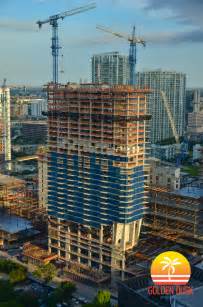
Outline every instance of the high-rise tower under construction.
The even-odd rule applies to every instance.
[[[144,188],[144,168],[146,157],[146,134],[148,118],[146,103],[148,90],[134,88],[130,86],[117,86],[86,84],[80,85],[74,84],[60,85],[48,84],[48,203],[49,225],[49,249],[53,252],[57,252],[59,257],[65,261],[71,266],[77,264],[77,270],[89,271],[117,272],[123,276],[127,269],[126,262],[128,253],[135,247],[138,241],[146,199]]]

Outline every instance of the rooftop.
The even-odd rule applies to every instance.
[[[177,195],[188,197],[190,197],[198,199],[202,197],[203,197],[203,189],[196,187],[185,187],[178,190],[177,190],[174,192],[173,193]]]
[[[0,210],[0,230],[4,231],[8,233],[13,234],[30,229],[32,229],[32,225],[31,222],[23,218],[17,216],[11,215],[10,215],[3,210]]]
[[[23,249],[23,255],[39,261],[42,263],[46,264],[50,262],[50,261],[58,258],[57,254],[51,254],[46,250],[42,248],[39,246],[34,245],[28,242],[24,244]]]

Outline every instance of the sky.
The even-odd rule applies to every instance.
[[[64,73],[59,76],[61,82],[91,81],[91,56],[95,53],[117,51],[127,55],[129,51],[128,41],[97,30],[95,25],[100,25],[111,28],[115,32],[130,34],[135,24],[137,36],[143,37],[147,43],[146,48],[138,47],[137,71],[157,69],[170,70],[187,73],[187,87],[203,87],[203,20],[202,16],[203,6],[203,0],[96,0],[96,9],[66,18],[59,22],[59,33],[61,49],[60,68]],[[51,36],[51,25],[45,25],[39,30],[35,21],[46,19],[52,15],[69,10],[79,6],[88,4],[92,0],[0,0],[0,80],[7,78],[8,84],[41,86],[52,79]]]

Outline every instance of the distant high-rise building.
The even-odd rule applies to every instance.
[[[0,159],[3,164],[4,162],[4,166],[6,170],[11,170],[11,143],[10,122],[10,90],[6,85],[1,88],[0,89],[0,154],[1,158]]]
[[[189,125],[190,125],[189,120],[190,120],[189,118],[190,114],[195,113],[197,113],[203,111],[203,97],[200,95],[202,94],[200,89],[187,89],[186,94],[186,124]]]
[[[129,76],[129,61],[128,56],[120,55],[119,52],[112,52],[108,53],[104,53],[95,55],[93,55],[92,60],[92,82],[95,83],[107,83],[111,85],[126,84],[128,84]]]
[[[42,99],[36,98],[38,99],[30,99],[30,101],[28,103],[28,112],[27,116],[30,117],[35,118],[39,118],[43,117],[43,112],[47,112],[47,101],[46,99]]]
[[[30,118],[37,119],[44,118],[43,112],[47,112],[47,100],[36,97],[32,97],[20,96],[18,97],[13,97],[13,99],[11,102],[11,118],[17,119],[22,118]]]
[[[168,71],[157,70],[151,71],[141,72],[137,73],[137,82],[139,87],[143,88],[147,87],[153,90],[149,97],[149,112],[152,116],[150,127],[151,143],[157,143],[174,137],[171,127],[170,123],[160,92],[164,91],[168,100],[168,103],[173,117],[177,132],[179,136],[183,136],[185,129],[185,117],[186,95],[186,74],[176,72]]]

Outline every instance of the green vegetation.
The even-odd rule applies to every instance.
[[[6,301],[10,300],[12,298],[13,300],[14,292],[12,285],[9,282],[5,281],[0,281],[0,303]]]
[[[56,276],[57,271],[55,266],[51,263],[48,264],[39,266],[35,272],[34,271],[34,276],[36,276],[38,278],[42,279],[46,282],[48,283],[49,282]]]
[[[38,307],[39,305],[37,297],[32,294],[34,293],[28,292],[24,293],[23,293],[19,295],[17,295],[16,299],[19,304],[24,307],[24,306],[26,307],[30,306],[28,307]]]
[[[110,302],[111,295],[110,291],[106,290],[99,290],[95,298],[92,303],[86,304],[82,306],[87,307],[110,307],[112,306]]]
[[[57,303],[61,303],[64,302],[68,303],[72,298],[73,294],[76,290],[76,287],[74,283],[70,282],[63,282],[59,287],[55,289],[55,290],[48,299],[47,302],[47,306],[50,307],[55,307]]]
[[[13,285],[9,282],[5,281],[0,281],[0,307],[37,307],[39,306],[37,298],[32,295],[32,293],[24,293],[18,294],[18,293],[14,291]]]
[[[11,283],[16,283],[21,282],[26,280],[27,276],[27,272],[24,270],[17,268],[19,269],[16,269],[12,270],[9,274],[9,279]]]
[[[199,166],[189,165],[188,166],[184,166],[182,170],[186,172],[192,176],[198,176],[199,174]]]
[[[23,266],[21,265],[6,259],[0,259],[0,272],[5,273],[9,275],[9,279],[10,283],[15,283],[23,281],[27,278],[27,269]]]

